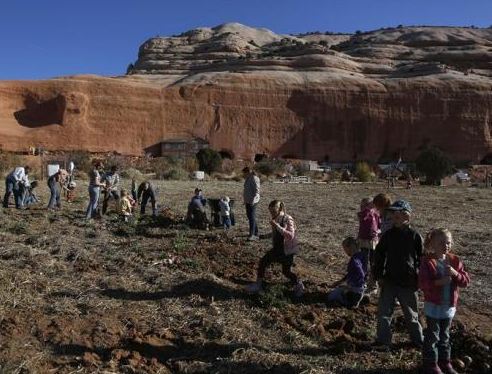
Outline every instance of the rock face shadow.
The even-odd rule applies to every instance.
[[[45,101],[41,101],[31,96],[27,96],[24,101],[25,109],[14,112],[14,116],[19,124],[25,127],[34,128],[52,125],[62,125],[63,121],[63,116],[66,105],[65,99],[61,94],[51,99]]]

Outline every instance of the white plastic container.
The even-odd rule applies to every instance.
[[[205,176],[205,172],[203,171],[194,171],[193,174],[193,179],[202,181],[203,179],[204,181]]]
[[[60,165],[58,164],[48,164],[47,167],[47,171],[48,177],[49,177],[58,172],[60,168]]]

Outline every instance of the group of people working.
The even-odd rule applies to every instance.
[[[346,255],[350,258],[345,275],[332,285],[333,290],[327,294],[328,304],[351,308],[357,308],[363,299],[373,295],[378,295],[378,305],[375,349],[389,350],[392,342],[392,318],[397,304],[401,307],[413,345],[422,350],[423,370],[424,374],[455,374],[451,359],[450,326],[456,312],[459,288],[469,286],[470,278],[461,260],[451,252],[453,241],[451,232],[445,228],[431,229],[424,238],[410,225],[412,208],[406,200],[398,200],[393,203],[387,194],[379,194],[374,198],[362,198],[358,215],[359,226],[357,236],[345,237],[341,246]],[[282,272],[291,282],[295,297],[302,297],[305,289],[301,280],[292,270],[295,255],[299,252],[296,225],[293,218],[285,212],[285,203],[275,200],[269,204],[273,242],[273,247],[260,259],[255,282],[247,286],[246,290],[251,293],[261,292],[265,286],[265,269],[274,262],[282,265]],[[420,322],[418,308],[419,288],[423,293],[426,327],[424,331]]]

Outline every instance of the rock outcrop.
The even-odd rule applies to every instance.
[[[129,65],[127,75],[119,77],[76,76],[42,81],[0,81],[0,149],[19,151],[35,144],[53,150],[85,149],[94,152],[111,152],[139,155],[153,149],[163,140],[171,138],[198,137],[207,140],[212,147],[240,158],[252,158],[256,154],[335,161],[368,160],[388,160],[401,155],[406,159],[414,159],[422,148],[431,145],[440,147],[455,160],[479,162],[492,152],[492,29],[441,27],[407,27],[386,29],[352,35],[311,33],[303,35],[279,35],[265,29],[256,29],[238,24],[227,24],[212,28],[199,28],[177,36],[151,38],[142,45],[136,62]]]

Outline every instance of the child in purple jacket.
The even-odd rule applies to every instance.
[[[336,288],[328,294],[328,302],[333,303],[339,303],[348,308],[353,308],[358,306],[363,296],[366,286],[365,280],[366,274],[365,270],[367,267],[367,258],[363,253],[359,251],[357,239],[348,236],[342,243],[342,247],[344,251],[350,258],[347,268],[347,273],[343,278],[331,285]]]

